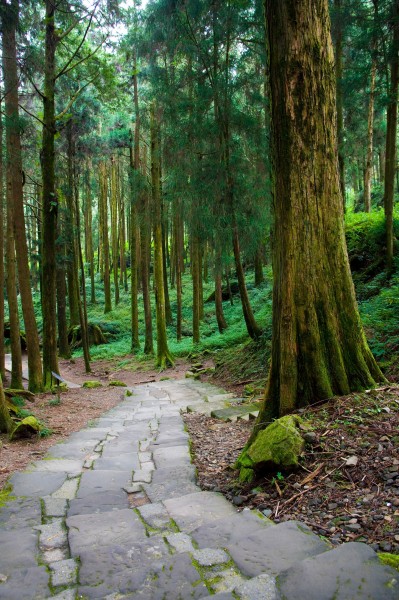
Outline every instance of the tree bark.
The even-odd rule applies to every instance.
[[[342,0],[334,0],[334,4],[337,15],[336,29],[335,34],[335,64],[336,86],[336,99],[337,121],[338,156],[338,163],[340,184],[344,213],[345,211],[345,169],[344,146],[343,102],[343,95],[342,84],[343,68],[342,64],[343,54],[343,27]]]
[[[392,50],[390,66],[390,79],[389,102],[387,109],[387,124],[386,143],[385,162],[384,195],[385,229],[386,228],[386,256],[387,274],[389,278],[392,274],[393,268],[394,241],[393,226],[393,217],[394,195],[396,164],[396,144],[397,122],[397,110],[399,79],[399,0],[393,0],[392,7],[392,21],[393,33]]]
[[[372,62],[370,76],[370,89],[368,113],[367,140],[367,149],[366,162],[364,174],[364,208],[365,212],[371,212],[371,185],[373,162],[373,135],[374,113],[375,80],[376,78],[376,62],[373,57]]]
[[[56,132],[55,109],[55,55],[57,43],[57,35],[55,29],[55,16],[56,6],[52,0],[45,0],[45,21],[46,25],[45,36],[44,90],[43,97],[43,124],[41,159],[42,179],[43,186],[42,191],[42,304],[43,326],[43,382],[45,390],[52,386],[52,372],[59,373],[57,351],[56,304],[56,267],[55,246],[57,226],[58,202],[55,187],[55,168],[54,139]]]
[[[227,324],[225,319],[223,310],[222,293],[222,271],[221,252],[218,246],[215,252],[215,308],[216,316],[219,332],[222,333],[227,328]]]
[[[367,388],[384,379],[368,347],[358,313],[345,242],[342,195],[338,173],[335,89],[335,68],[331,39],[327,0],[288,0],[284,2],[264,1],[269,44],[270,78],[273,148],[273,208],[274,212],[273,253],[274,286],[273,295],[272,359],[265,399],[256,427],[263,428],[270,419],[288,413],[298,407],[331,397]]]
[[[100,211],[101,229],[102,237],[101,241],[103,269],[103,277],[105,300],[104,313],[108,313],[112,310],[110,276],[109,253],[108,221],[108,213],[107,206],[108,202],[107,197],[108,193],[107,184],[107,171],[105,163],[101,163],[100,168]]]
[[[197,345],[200,341],[200,300],[199,296],[200,292],[200,286],[199,282],[201,274],[199,268],[199,244],[197,236],[193,235],[191,237],[190,249],[191,261],[191,269],[193,288],[193,313],[192,317],[193,333],[193,343]]]
[[[111,163],[111,191],[110,202],[111,224],[111,241],[112,261],[113,279],[114,283],[115,305],[119,304],[119,292],[118,269],[118,209],[117,186],[117,165],[116,158],[113,156]]]
[[[159,131],[158,120],[155,103],[152,103],[151,108],[151,174],[154,220],[153,226],[154,232],[154,272],[156,304],[157,330],[157,366],[163,369],[169,365],[173,365],[173,359],[168,348],[166,329],[165,298],[164,293],[163,268],[162,218],[161,209],[160,166]]]
[[[28,249],[25,226],[25,219],[23,203],[23,175],[20,133],[17,60],[15,35],[19,8],[19,0],[13,0],[11,17],[3,19],[2,35],[3,45],[3,67],[5,91],[6,133],[8,184],[9,188],[9,200],[13,205],[12,211],[20,295],[23,313],[27,345],[29,380],[28,384],[29,390],[34,393],[42,391],[42,368],[38,333],[32,297],[29,266]]]
[[[5,352],[4,335],[5,321],[4,290],[5,284],[4,261],[4,171],[3,148],[3,122],[0,117],[0,379],[3,381],[5,377]],[[2,108],[0,100],[0,115]]]

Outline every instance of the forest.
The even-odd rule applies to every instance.
[[[366,388],[380,381],[397,379],[398,327],[398,274],[395,250],[399,173],[396,159],[399,26],[397,2],[341,0],[329,3],[336,84],[329,83],[331,117],[337,124],[337,138],[321,142],[335,153],[329,166],[318,151],[298,153],[307,136],[316,140],[324,110],[315,99],[319,79],[329,79],[328,67],[313,75],[315,84],[298,86],[298,94],[287,99],[279,87],[282,65],[273,64],[263,1],[151,1],[143,7],[139,2],[25,2],[1,1],[2,50],[2,103],[0,171],[0,325],[5,341],[0,350],[0,369],[5,379],[5,355],[11,354],[10,389],[22,389],[22,355],[27,355],[29,392],[50,391],[59,372],[58,357],[82,356],[88,374],[93,360],[133,354],[139,360],[151,359],[160,370],[172,365],[175,359],[211,353],[220,362],[242,366],[237,381],[257,379],[265,384],[269,362],[273,364],[268,386],[277,385],[266,410],[274,417],[322,399]],[[311,195],[302,188],[319,160],[319,215],[289,199],[287,189]],[[284,148],[285,111],[290,103],[303,114],[302,131],[291,128]],[[365,341],[352,288],[353,277],[362,323],[379,368]],[[1,425],[3,432],[13,427],[5,408]],[[301,305],[315,308],[314,317],[299,312]],[[293,337],[298,336],[294,356],[287,358]],[[339,190],[333,175],[338,152]],[[352,275],[346,268],[345,232]],[[316,227],[323,209],[324,227]],[[282,325],[287,317],[296,327]]]

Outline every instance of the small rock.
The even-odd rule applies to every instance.
[[[272,514],[273,511],[270,509],[264,509],[266,510],[262,510],[262,514],[266,517],[269,518]]]
[[[297,489],[301,489],[301,486],[299,482],[296,482],[293,484],[293,488]]]
[[[7,581],[7,576],[3,574],[0,573],[0,583],[3,583]]]
[[[336,503],[333,502],[328,504],[328,510],[334,510],[338,507],[337,503]]]
[[[317,442],[317,437],[315,432],[310,431],[303,434],[303,439],[309,444],[313,444]]]
[[[354,455],[352,456],[350,456],[346,461],[346,466],[356,466],[358,463],[358,457]]]
[[[350,531],[355,532],[359,531],[361,529],[361,525],[357,523],[348,523],[349,524],[345,525],[345,528]]]
[[[232,501],[235,506],[241,506],[247,498],[248,497],[244,496],[238,495],[239,496],[234,496]]]

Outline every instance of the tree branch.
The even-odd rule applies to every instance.
[[[85,84],[79,88],[75,94],[72,97],[65,108],[62,112],[55,116],[55,121],[62,119],[65,114],[67,114],[69,110],[80,94],[86,87],[92,83],[98,78],[99,74],[97,74]]]
[[[72,70],[77,66],[85,61],[95,55],[102,46],[106,38],[95,48],[95,50],[86,56],[80,59],[75,63],[68,68],[64,70],[57,75],[57,77],[66,74]]]
[[[18,104],[21,109],[30,116],[35,119],[45,127],[46,127],[45,123],[38,117],[25,108],[22,104],[18,103],[20,104]]]

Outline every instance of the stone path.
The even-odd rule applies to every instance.
[[[334,549],[299,522],[287,522],[276,525],[254,511],[246,510],[239,512],[218,493],[200,491],[196,484],[195,468],[191,463],[188,437],[179,412],[189,405],[208,410],[211,405],[220,403],[222,392],[207,384],[186,380],[161,382],[133,388],[133,394],[100,418],[95,426],[75,433],[64,443],[54,446],[44,460],[33,463],[29,471],[11,477],[15,499],[0,509],[0,598],[8,600],[41,599],[108,599],[179,600],[203,598],[254,600],[311,600],[394,599],[399,597],[398,572],[380,564],[375,553],[365,544],[348,543]]]

